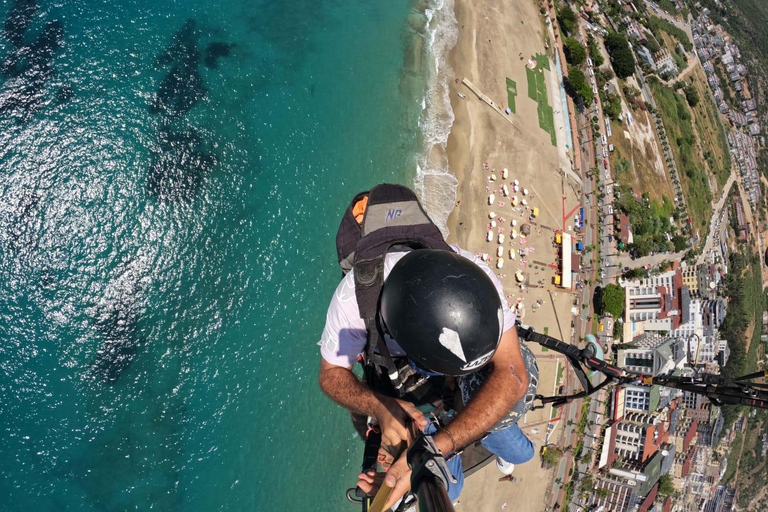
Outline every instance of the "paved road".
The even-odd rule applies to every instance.
[[[620,273],[624,267],[637,268],[649,265],[653,267],[665,261],[679,261],[683,258],[687,251],[683,251],[675,253],[662,253],[635,259],[633,261],[626,253],[619,256],[608,257],[611,265],[618,265]]]
[[[731,188],[734,183],[738,178],[738,171],[734,162],[730,176],[723,189],[723,193],[720,199],[715,203],[712,216],[710,221],[709,232],[706,238],[705,245],[697,260],[697,264],[703,264],[713,248],[714,243],[719,238],[717,235],[719,226],[722,219],[723,208]]]

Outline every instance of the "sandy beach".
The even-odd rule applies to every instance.
[[[503,260],[503,267],[497,270],[511,306],[518,305],[523,322],[566,341],[571,341],[571,323],[574,294],[553,284],[558,254],[554,241],[555,230],[569,230],[574,220],[566,215],[579,205],[579,191],[566,142],[563,108],[552,48],[546,49],[548,29],[535,1],[505,2],[456,0],[455,10],[459,29],[458,43],[449,55],[455,78],[451,84],[451,101],[455,116],[447,147],[449,163],[459,182],[456,207],[449,218],[450,240],[478,254],[486,255],[492,268]],[[493,464],[468,479],[457,510],[490,511],[544,511],[554,470],[544,470],[537,455],[533,460],[516,468],[514,483],[497,481],[502,475]],[[546,442],[548,427],[550,443],[559,438],[561,422],[549,420],[556,414],[548,407],[527,414],[520,424],[539,449]],[[554,114],[553,124],[557,142],[553,146],[551,134],[540,127],[536,101],[530,98],[527,68],[536,60],[533,72],[541,74],[546,85],[548,102]],[[548,395],[557,389],[558,364],[563,360],[533,344],[540,370],[539,392]],[[516,84],[515,113],[502,114],[488,103],[488,98],[503,111],[508,107],[507,78]],[[463,82],[465,78],[487,97],[485,102]],[[519,270],[525,277],[526,286],[521,287],[514,276]],[[528,223],[531,233],[526,238],[520,235],[521,225]],[[534,207],[538,209],[538,217],[531,217]],[[513,195],[518,197],[517,207],[513,206]],[[518,184],[518,192],[513,191],[515,179]]]

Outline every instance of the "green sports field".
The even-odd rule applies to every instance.
[[[508,105],[512,113],[516,113],[516,104],[515,99],[517,95],[517,86],[515,82],[508,78],[506,78],[506,83],[508,98]]]
[[[552,107],[548,103],[548,98],[544,74],[538,66],[537,69],[526,68],[526,72],[528,85],[528,96],[538,103],[537,111],[539,124],[542,129],[550,134],[551,140],[553,146],[557,145],[554,123],[554,116]],[[538,56],[537,62],[541,63],[540,67],[548,69],[549,61],[545,56]]]

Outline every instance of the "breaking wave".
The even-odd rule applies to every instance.
[[[427,87],[419,120],[419,127],[421,134],[421,150],[417,158],[417,172],[415,180],[415,189],[430,217],[442,231],[444,235],[448,235],[447,220],[455,204],[458,181],[450,169],[446,151],[447,140],[455,117],[450,102],[449,82],[453,77],[453,71],[448,61],[449,53],[457,43],[458,35],[458,25],[454,11],[454,0],[430,0],[424,12],[426,23],[424,34],[426,40],[424,46]]]

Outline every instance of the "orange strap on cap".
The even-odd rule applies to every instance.
[[[358,224],[362,226],[362,224],[368,201],[368,196],[365,197],[354,204],[353,209],[353,215]]]

